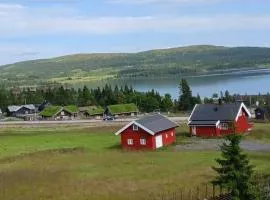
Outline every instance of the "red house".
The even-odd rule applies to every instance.
[[[148,116],[138,120],[131,122],[114,134],[117,135],[121,134],[121,144],[123,148],[140,150],[141,149],[156,149],[161,147],[170,145],[176,141],[175,130],[177,126],[174,122],[171,121],[167,118],[159,114],[155,114],[157,115]]]
[[[222,136],[235,133],[241,134],[250,131],[252,128],[252,124],[249,123],[249,119],[251,115],[244,103],[236,102],[238,103],[226,104],[204,104],[196,105],[193,110],[190,117],[189,116],[188,124],[190,128],[190,134],[194,136],[209,137]]]

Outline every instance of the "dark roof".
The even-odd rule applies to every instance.
[[[264,112],[266,110],[264,108],[258,107],[255,109],[255,112]]]
[[[192,121],[188,124],[191,125],[211,125],[215,126],[218,121]]]
[[[154,115],[148,116],[138,120],[136,120],[136,122],[146,128],[155,133],[156,133],[173,128],[177,127],[178,125],[171,121],[167,118],[162,115],[158,114]]]
[[[222,105],[216,104],[200,104],[196,105],[190,119],[190,121],[202,121],[200,120],[207,121],[216,121],[214,120],[229,121],[234,120],[237,116],[239,110],[241,106],[241,103],[237,102],[238,103],[226,104],[220,104]]]

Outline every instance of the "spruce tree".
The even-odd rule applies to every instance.
[[[192,93],[187,81],[184,79],[182,79],[180,84],[180,88],[178,89],[180,89],[179,104],[179,110],[183,110],[185,111],[191,109],[192,109],[193,105],[192,104]]]
[[[220,167],[213,167],[213,169],[219,174],[213,182],[216,185],[223,186],[221,187],[226,188],[231,192],[232,200],[254,200],[258,199],[255,194],[254,186],[252,184],[252,180],[253,168],[250,164],[246,154],[243,153],[240,147],[241,136],[235,134],[227,137],[226,140],[221,147],[222,155],[222,159],[218,159],[216,160],[219,166]]]

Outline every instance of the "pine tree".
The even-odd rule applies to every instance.
[[[218,159],[216,160],[220,167],[213,167],[213,169],[219,174],[213,182],[216,185],[223,186],[221,187],[226,188],[231,192],[233,200],[254,200],[258,199],[255,194],[254,189],[252,182],[253,167],[249,164],[249,160],[246,155],[242,152],[241,147],[240,149],[241,136],[235,134],[229,136],[225,139],[228,141],[224,143],[221,147],[222,155],[222,159]]]
[[[192,93],[187,81],[184,79],[182,79],[180,84],[180,88],[179,105],[179,110],[183,110],[185,111],[191,109],[192,109],[193,105],[192,104]]]

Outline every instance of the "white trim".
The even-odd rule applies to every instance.
[[[193,109],[188,119],[189,124],[190,122],[190,120],[192,116],[195,111],[197,106],[199,105],[197,104],[196,104]]]
[[[216,126],[217,128],[220,124],[220,120],[218,120],[216,124]]]
[[[241,113],[242,109],[243,107],[244,109],[248,115],[249,119],[251,117],[251,113],[250,112],[247,108],[244,103],[241,103],[238,113],[235,119],[235,121],[237,121]]]
[[[115,133],[115,135],[119,135],[121,133],[129,127],[134,124],[141,128],[147,132],[152,135],[154,135],[156,134],[152,131],[143,126],[135,121],[133,121],[131,122]]]

